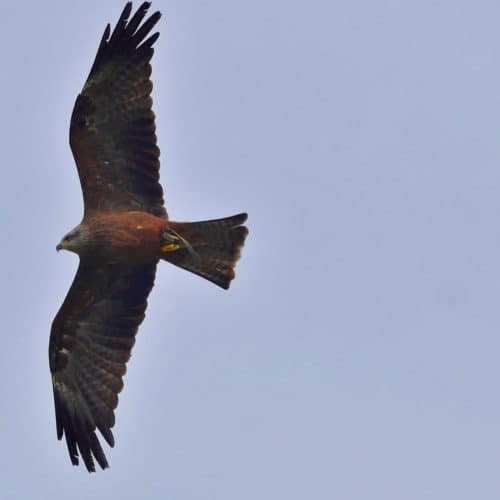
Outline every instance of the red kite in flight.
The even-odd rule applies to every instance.
[[[88,471],[95,471],[94,458],[103,469],[109,466],[96,433],[97,428],[110,447],[115,444],[111,429],[115,422],[114,412],[137,330],[144,318],[148,296],[153,286],[158,260],[168,261],[227,289],[235,275],[234,268],[248,231],[243,224],[248,216],[244,213],[221,219],[190,223],[169,221],[164,205],[163,191],[159,181],[159,150],[156,144],[155,121],[150,93],[152,89],[150,59],[159,33],[149,34],[162,15],[157,11],[144,21],[150,2],[143,3],[129,21],[132,6],[130,1],[125,7],[112,34],[107,24],[87,80],[74,106],[70,127],[70,143],[78,171],[84,198],[84,216],[82,222],[65,236],[56,247],[78,253],[80,264],[72,285],[52,325],[49,348],[50,369],[52,376],[58,440],[65,436],[71,462],[78,466],[80,455]]]

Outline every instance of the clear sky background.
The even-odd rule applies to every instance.
[[[403,500],[465,499],[498,500],[500,493],[500,3],[485,0],[285,1],[157,1],[152,5],[163,12],[153,65],[154,101],[167,207],[173,220],[198,220],[249,211],[250,234],[229,293],[173,266],[161,264],[145,321],[140,330],[117,411],[116,447],[106,450],[111,469],[91,475],[70,465],[65,444],[57,441],[47,353],[50,324],[67,291],[77,267],[77,256],[54,249],[61,237],[81,220],[83,199],[68,143],[69,120],[74,100],[85,81],[106,23],[116,23],[124,1],[6,2],[2,7],[0,100],[2,104],[1,262],[2,334],[0,392],[0,497],[10,499],[324,500]]]

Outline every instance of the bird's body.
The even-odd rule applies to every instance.
[[[82,222],[66,235],[56,247],[78,253],[80,264],[72,285],[52,325],[49,346],[49,358],[53,387],[58,439],[65,436],[71,462],[78,466],[80,456],[89,472],[95,470],[94,459],[103,469],[109,466],[97,436],[97,430],[111,447],[115,444],[111,429],[115,422],[114,412],[138,328],[144,318],[148,296],[153,286],[158,260],[165,260],[200,276],[227,290],[234,275],[234,268],[248,232],[244,225],[246,214],[199,222],[177,222],[169,220],[164,204],[162,187],[159,182],[159,149],[156,144],[155,124],[150,93],[152,88],[150,61],[158,34],[148,35],[160,18],[159,11],[144,19],[151,4],[144,2],[129,20],[132,7],[130,1],[125,7],[112,33],[107,25],[88,78],[75,103],[70,123],[70,143],[77,167],[84,197],[84,216]]]
[[[168,222],[165,218],[161,218],[144,211],[132,211],[113,214],[106,214],[87,217],[73,230],[78,236],[65,245],[64,239],[60,248],[73,251],[81,257],[91,258],[97,261],[102,260],[115,260],[123,262],[138,263],[162,258],[162,253],[159,236],[162,230],[168,228]]]

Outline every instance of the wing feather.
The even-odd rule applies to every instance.
[[[118,263],[98,263],[81,260],[79,268],[67,296],[52,325],[49,347],[49,357],[52,376],[58,438],[65,436],[71,463],[78,465],[80,456],[89,471],[95,471],[94,458],[103,469],[109,465],[96,435],[97,428],[110,446],[115,445],[111,429],[115,422],[114,411],[118,403],[118,393],[123,389],[123,379],[139,325],[143,320],[147,304],[147,298],[154,284],[156,262],[134,265]]]
[[[133,210],[142,210],[166,218],[162,188],[159,182],[159,150],[155,133],[155,118],[152,108],[151,93],[152,89],[150,60],[154,51],[152,47],[160,33],[155,33],[146,39],[162,15],[157,11],[144,21],[150,2],[144,2],[129,21],[132,8],[130,1],[125,7],[112,33],[109,24],[105,30],[89,75],[82,91],[76,100],[71,119],[70,132],[70,143],[80,177],[85,207],[85,216],[103,212],[112,213]]]

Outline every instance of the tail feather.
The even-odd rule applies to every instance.
[[[163,259],[202,277],[225,289],[229,288],[230,283],[235,276],[234,268],[240,256],[241,249],[248,234],[248,228],[242,225],[247,219],[247,213],[242,213],[226,218],[195,222],[169,222],[169,228],[173,229],[177,234],[189,243],[191,249],[183,248],[161,254]]]

